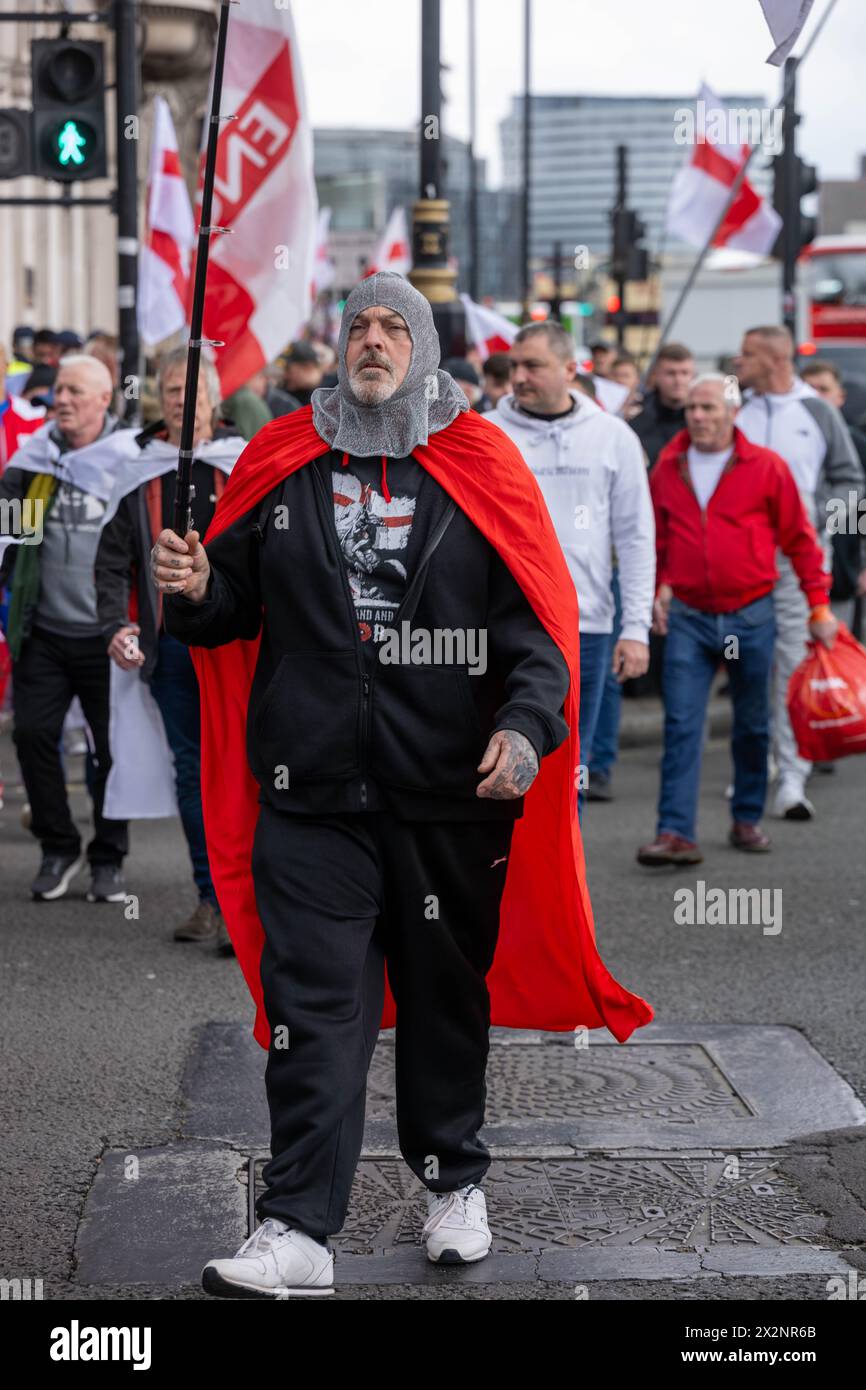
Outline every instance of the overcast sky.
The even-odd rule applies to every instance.
[[[720,93],[755,93],[775,102],[780,89],[781,72],[763,61],[774,46],[756,0],[533,0],[532,81],[537,93],[658,95],[695,93],[702,79]],[[292,0],[312,118],[315,126],[405,127],[419,119],[420,0]],[[825,177],[850,178],[858,172],[860,151],[866,152],[866,0],[839,0],[802,71],[797,101],[804,118],[799,129],[800,151]],[[522,0],[476,0],[478,67],[478,153],[491,159],[493,182],[499,182],[498,122],[509,108],[511,96],[522,89]],[[442,0],[442,51],[445,130],[464,139],[468,132],[466,0]],[[829,1],[817,0],[796,51],[800,52]]]

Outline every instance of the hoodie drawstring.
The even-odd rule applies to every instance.
[[[387,503],[392,502],[392,496],[388,487],[386,469],[386,454],[382,454],[382,495]],[[342,467],[347,467],[349,459],[349,453],[344,451],[342,459]]]

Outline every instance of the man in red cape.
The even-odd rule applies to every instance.
[[[363,1136],[366,1073],[379,1028],[397,1025],[397,1114],[401,1153],[428,1189],[427,1254],[433,1260],[468,1262],[485,1257],[491,1241],[480,1182],[491,1158],[481,1139],[489,1024],[556,1030],[606,1026],[621,1043],[654,1016],[650,1005],[615,981],[597,953],[576,810],[579,638],[576,594],[540,491],[517,448],[502,432],[469,410],[464,393],[439,366],[439,345],[428,302],[401,277],[382,271],[359,284],[347,302],[340,333],[338,386],[314,392],[312,404],[265,427],[241,454],[204,541],[162,532],[151,562],[171,632],[191,646],[201,689],[203,806],[214,881],[233,943],[257,1008],[255,1037],[269,1051],[266,1079],[273,1131],[257,1230],[232,1260],[211,1260],[202,1277],[207,1291],[226,1297],[281,1297],[332,1290],[334,1261],[327,1239],[342,1227]]]

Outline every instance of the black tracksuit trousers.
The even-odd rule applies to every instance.
[[[455,823],[402,821],[384,810],[316,817],[283,812],[261,805],[251,864],[259,914],[266,937],[260,972],[271,1033],[266,1082],[272,1129],[271,1158],[263,1171],[267,1189],[257,1203],[257,1218],[277,1217],[322,1242],[343,1227],[363,1137],[367,1073],[381,1023],[384,960],[398,1009],[396,1033],[396,1102],[399,1145],[407,1164],[429,1189],[444,1192],[481,1180],[489,1165],[490,1153],[477,1135],[484,1118],[490,1008],[485,976],[494,958],[513,820]]]
[[[87,847],[89,865],[108,864],[119,867],[128,851],[128,821],[107,819],[102,814],[106,784],[111,765],[109,738],[110,694],[110,662],[102,636],[70,637],[34,627],[13,669],[14,741],[32,813],[31,831],[40,842],[44,855],[79,855],[82,838],[70,812],[60,747],[65,716],[76,694],[94,740],[94,777],[92,787],[94,834]]]

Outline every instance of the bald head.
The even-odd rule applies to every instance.
[[[794,378],[793,364],[795,353],[793,338],[788,329],[782,326],[771,325],[754,328],[745,332],[740,354],[736,360],[737,374],[742,388],[750,388],[760,393],[784,393],[791,389]]]
[[[109,407],[113,389],[111,376],[105,365],[94,357],[82,354],[70,354],[62,357],[58,370],[54,388],[57,425],[71,448],[83,448],[96,440],[102,432],[106,412]]]

